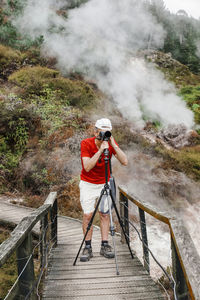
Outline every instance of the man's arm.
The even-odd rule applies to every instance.
[[[108,142],[104,141],[101,145],[100,149],[93,155],[93,157],[89,158],[91,157],[82,157],[83,165],[86,172],[89,172],[96,164],[99,158],[103,152],[104,150],[105,149],[109,147],[108,144]]]
[[[111,146],[113,147],[116,153],[115,157],[119,160],[122,165],[127,166],[128,164],[128,160],[126,154],[120,149],[118,145],[116,145],[116,144],[113,137],[111,135],[110,142]]]

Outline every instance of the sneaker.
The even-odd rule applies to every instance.
[[[89,259],[93,257],[92,249],[89,245],[89,247],[87,246],[86,245],[84,249],[83,249],[81,257],[80,256],[80,261],[85,262],[91,260]]]
[[[114,258],[115,256],[114,251],[113,253],[112,247],[108,244],[103,245],[105,246],[101,246],[100,252],[100,256],[101,255],[107,258]]]

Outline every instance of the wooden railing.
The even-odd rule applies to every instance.
[[[129,236],[129,213],[128,206],[130,200],[133,203],[138,207],[142,240],[143,242],[143,250],[144,266],[148,272],[150,272],[149,263],[149,252],[147,248],[148,246],[147,231],[146,229],[145,212],[162,222],[167,224],[169,227],[171,238],[172,260],[172,271],[173,277],[177,285],[177,290],[178,299],[184,300],[188,299],[188,293],[192,300],[200,300],[200,257],[198,254],[194,244],[187,230],[184,226],[183,222],[174,215],[174,216],[165,212],[160,212],[155,208],[141,200],[132,193],[128,192],[125,187],[119,186],[120,200],[120,212],[122,220],[124,220],[125,233]],[[123,234],[120,235],[123,237]]]
[[[27,217],[23,218],[11,234],[11,236],[0,245],[0,268],[5,263],[12,254],[16,251],[17,260],[18,278],[15,285],[10,290],[4,299],[36,299],[35,288],[39,278],[35,278],[33,254],[34,250],[33,244],[32,242],[33,228],[40,220],[40,230],[38,236],[39,240],[38,244],[40,261],[40,270],[43,271],[46,265],[46,260],[48,256],[49,249],[56,246],[57,242],[57,192],[51,192],[43,205],[34,211]]]

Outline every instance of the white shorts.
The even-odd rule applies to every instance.
[[[101,194],[101,192],[104,186],[104,184],[95,184],[91,183],[81,180],[79,184],[80,192],[80,201],[84,214],[88,214],[93,212],[94,211],[96,202],[99,198]],[[101,202],[99,206],[99,210],[104,213],[108,213],[108,206],[111,201],[112,200],[107,199],[107,196],[103,194]]]

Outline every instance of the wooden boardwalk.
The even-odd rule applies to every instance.
[[[93,239],[92,243],[94,256],[89,262],[82,262],[78,259],[76,266],[72,265],[81,243],[83,237],[82,233],[81,222],[65,217],[58,217],[58,246],[52,250],[50,257],[48,268],[43,287],[43,299],[52,300],[52,299],[81,300],[123,300],[131,299],[138,300],[152,299],[162,300],[166,299],[156,283],[154,282],[143,267],[137,257],[132,260],[126,245],[122,245],[119,236],[115,236],[118,261],[120,275],[116,276],[115,262],[114,258],[109,260],[99,255],[100,245],[100,232],[98,228],[94,228]],[[34,210],[1,202],[0,216],[0,220],[10,221],[17,224],[21,219]]]

